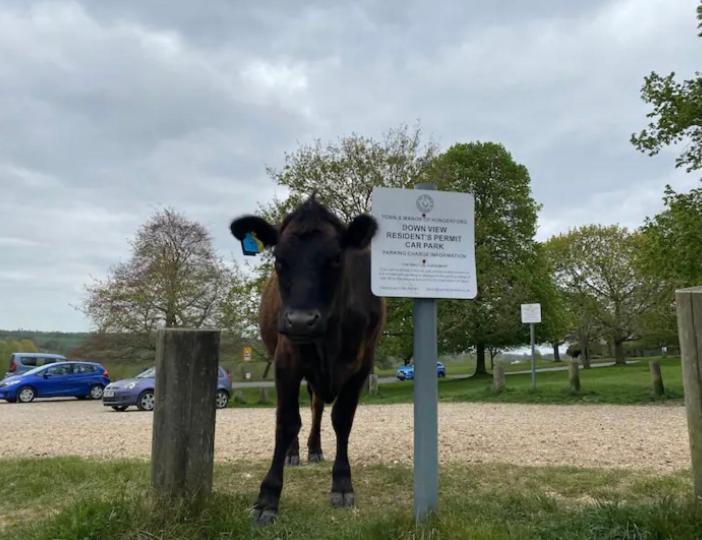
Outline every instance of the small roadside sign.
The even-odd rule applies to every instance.
[[[521,304],[521,317],[522,323],[541,323],[541,306],[538,302],[534,304]]]
[[[244,361],[251,361],[252,357],[252,347],[250,346],[244,346],[242,352],[242,357]]]

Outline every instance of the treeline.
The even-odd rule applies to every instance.
[[[78,347],[88,339],[91,334],[87,332],[48,332],[24,330],[0,330],[0,340],[6,341],[31,341],[39,352],[47,352],[66,355]],[[20,350],[15,352],[34,352]]]
[[[272,178],[289,193],[287,198],[263,203],[258,212],[274,223],[312,193],[347,222],[359,213],[370,212],[371,191],[377,186],[409,188],[420,182],[431,182],[441,190],[473,193],[476,204],[475,238],[479,296],[469,301],[439,301],[439,349],[442,354],[474,353],[477,373],[486,373],[486,363],[501,351],[529,342],[527,328],[520,322],[520,303],[541,303],[543,323],[538,326],[538,341],[552,344],[558,361],[558,347],[568,341],[573,356],[581,355],[586,366],[593,353],[610,354],[623,363],[627,344],[656,349],[676,344],[673,289],[702,281],[693,246],[702,245],[702,189],[679,194],[668,188],[664,195],[665,211],[649,219],[635,232],[616,226],[591,225],[574,229],[540,244],[535,238],[539,205],[532,197],[529,172],[502,145],[490,142],[459,143],[442,153],[432,144],[422,144],[420,129],[404,127],[390,131],[379,141],[353,134],[333,144],[304,146],[287,155],[282,170],[268,170]],[[227,354],[236,359],[244,343],[253,343],[260,358],[266,355],[257,340],[257,309],[260,292],[271,270],[271,253],[264,253],[248,273],[216,256],[207,229],[172,209],[157,212],[135,235],[131,258],[116,267],[106,279],[89,284],[84,309],[97,325],[99,331],[75,352],[85,356],[132,360],[153,358],[154,330],[161,327],[214,326],[225,329]],[[405,299],[388,299],[389,315],[378,355],[384,364],[412,359],[412,301]],[[254,210],[241,208],[232,210],[233,215]]]

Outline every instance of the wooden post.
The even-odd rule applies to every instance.
[[[368,393],[371,395],[376,395],[378,392],[378,377],[375,373],[371,373],[368,377],[367,383],[368,387]]]
[[[178,329],[159,330],[157,338],[155,396],[152,447],[152,486],[157,496],[166,498],[179,497],[193,498],[209,494],[212,486],[216,406],[220,332],[216,330]]]
[[[664,386],[663,384],[661,370],[659,362],[655,361],[649,361],[649,366],[652,382],[653,391],[655,396],[659,397],[664,395]]]
[[[504,390],[506,383],[505,378],[505,374],[504,365],[498,362],[494,365],[493,372],[493,390],[498,393]]]
[[[259,399],[259,403],[263,403],[264,404],[269,402],[268,392],[268,388],[266,387],[261,387],[260,390]]]
[[[579,392],[581,387],[580,383],[579,372],[579,363],[576,361],[569,361],[569,382],[571,391],[575,392]]]
[[[685,289],[677,290],[675,294],[677,307],[678,331],[679,338],[684,387],[694,484],[694,492],[697,499],[702,503],[702,287],[696,287]]]

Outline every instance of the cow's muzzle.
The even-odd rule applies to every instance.
[[[319,310],[304,310],[286,309],[281,319],[279,331],[283,334],[287,335],[292,341],[299,342],[306,342],[322,335],[324,331],[324,322]]]

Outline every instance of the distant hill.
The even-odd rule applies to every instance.
[[[47,352],[67,355],[71,350],[76,349],[86,343],[93,334],[86,332],[77,333],[61,332],[47,332],[24,330],[0,330],[0,340],[17,340],[28,339],[32,340],[40,352]]]

